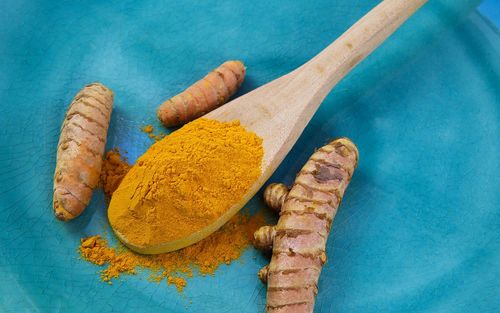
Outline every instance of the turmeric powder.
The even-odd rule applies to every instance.
[[[139,246],[148,246],[171,241],[182,238],[211,224],[224,213],[245,194],[261,174],[261,165],[263,154],[262,139],[255,134],[246,130],[236,121],[226,123],[205,119],[199,119],[190,123],[151,146],[145,154],[141,156],[125,177],[113,195],[108,212],[109,221],[115,232],[126,238],[127,242]]]
[[[149,134],[153,132],[153,126],[149,124],[141,128],[142,131]]]
[[[185,279],[181,277],[177,277],[169,276],[168,277],[167,281],[169,285],[173,283],[176,287],[178,292],[182,292],[187,283]]]
[[[151,125],[149,124],[142,127],[141,130],[142,131],[147,134],[149,138],[154,140],[155,142],[159,141],[165,137],[166,136],[165,133],[161,132],[155,134],[154,131],[154,127]]]
[[[115,148],[115,149],[108,151],[104,160],[103,161],[100,177],[100,186],[103,188],[104,192],[108,198],[111,198],[112,193],[117,189],[122,180],[129,170],[131,166],[127,162],[121,155],[119,149]]]
[[[252,217],[248,217],[242,214],[238,214],[219,230],[198,243],[177,251],[155,255],[141,255],[133,252],[124,247],[115,248],[108,246],[107,241],[98,235],[82,239],[79,249],[81,256],[88,261],[101,266],[107,264],[107,268],[101,271],[101,280],[109,282],[123,274],[136,274],[136,268],[145,268],[153,271],[152,281],[159,282],[166,277],[168,283],[176,286],[179,292],[186,286],[186,279],[193,277],[193,269],[204,275],[212,275],[221,264],[229,264],[240,257],[245,248],[249,246],[253,232],[264,224],[263,216],[258,213]]]

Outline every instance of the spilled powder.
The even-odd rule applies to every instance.
[[[264,224],[264,217],[259,213],[252,217],[238,214],[219,230],[198,243],[177,251],[156,255],[141,255],[133,252],[122,246],[111,247],[106,240],[98,235],[81,239],[79,250],[83,259],[100,266],[106,266],[100,273],[101,280],[111,283],[112,278],[117,278],[124,274],[136,274],[138,269],[151,269],[150,281],[159,282],[165,279],[169,285],[174,285],[180,293],[187,284],[186,280],[198,273],[202,275],[212,275],[223,264],[229,264],[239,258],[244,250],[249,246],[252,240],[254,231]]]
[[[120,150],[116,148],[107,152],[103,161],[100,177],[100,185],[103,189],[107,197],[110,198],[112,194],[118,187],[124,177],[132,166],[127,163],[127,160],[121,156]]]
[[[151,125],[144,125],[146,126],[142,127],[142,131],[146,133],[152,133],[153,131],[153,126]]]
[[[159,132],[155,134],[154,131],[154,127],[151,125],[149,124],[142,127],[141,130],[148,135],[148,137],[152,139],[156,142],[159,141],[165,137],[166,135],[165,133]]]

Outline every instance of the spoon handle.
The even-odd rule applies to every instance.
[[[306,79],[301,79],[303,88],[308,88],[315,93],[314,98],[318,99],[309,104],[318,105],[336,84],[353,68],[374,50],[417,10],[428,1],[426,0],[384,0],[358,21],[336,40],[311,60],[298,69],[298,75],[302,76]],[[304,81],[312,85],[304,86]]]

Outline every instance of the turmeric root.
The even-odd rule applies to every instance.
[[[227,61],[181,93],[169,99],[159,106],[157,113],[158,118],[166,127],[177,126],[193,120],[213,110],[226,102],[230,96],[234,94],[243,81],[245,74],[245,65],[240,61]]]
[[[57,158],[54,176],[53,205],[55,216],[59,219],[65,221],[70,220],[81,214],[90,201],[93,189],[98,185],[106,139],[113,103],[113,94],[111,90],[97,82],[84,87],[74,98],[65,116],[57,149]]]
[[[267,246],[272,241],[272,256],[270,264],[259,272],[259,278],[263,281],[268,281],[266,312],[313,312],[318,281],[322,267],[326,261],[325,247],[332,222],[345,190],[350,181],[358,160],[358,152],[356,146],[346,138],[341,138],[333,141],[315,152],[299,173],[292,188],[288,194],[281,209],[280,218],[274,232],[268,232],[269,227],[259,229],[256,233],[256,247]],[[267,236],[262,236],[259,232],[274,235],[272,239]]]
[[[267,284],[267,280],[268,272],[269,268],[267,264],[266,266],[265,266],[259,270],[258,275],[259,279],[263,282],[261,283]]]
[[[272,209],[279,212],[289,192],[289,187],[281,183],[272,183],[265,188],[264,195],[264,199],[266,204]]]
[[[276,234],[276,227],[274,226],[261,226],[254,234],[254,246],[258,249],[265,251],[271,249],[273,244],[273,240]]]

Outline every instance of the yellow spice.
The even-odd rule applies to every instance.
[[[220,265],[230,263],[240,257],[244,249],[248,247],[252,240],[254,231],[266,223],[260,213],[252,217],[238,214],[219,230],[196,244],[174,252],[155,255],[141,255],[133,252],[124,247],[110,247],[105,239],[98,235],[82,239],[79,249],[81,255],[85,260],[101,266],[107,266],[101,272],[101,279],[106,282],[125,274],[136,274],[136,268],[146,268],[152,270],[151,281],[158,282],[166,278],[168,283],[176,286],[179,292],[187,285],[186,279],[193,277],[193,269],[203,275],[213,274]]]
[[[113,195],[108,212],[109,221],[113,228],[124,236],[131,243],[138,246],[152,245],[181,238],[205,227],[210,224],[225,212],[245,194],[261,174],[261,165],[263,154],[262,139],[255,134],[244,129],[237,121],[226,123],[204,119],[197,119],[151,146],[145,154],[141,156],[125,177]]]

